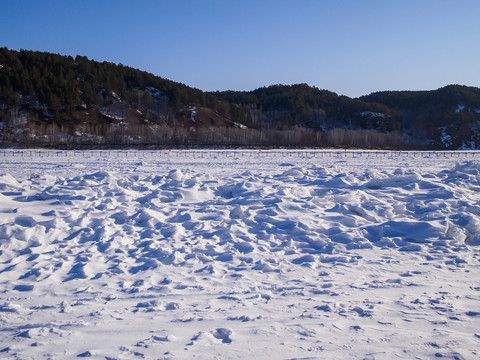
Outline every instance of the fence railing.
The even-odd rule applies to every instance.
[[[305,158],[309,159],[322,158],[330,158],[334,157],[339,158],[441,158],[476,159],[480,160],[480,151],[471,150],[461,151],[396,151],[356,150],[267,150],[261,149],[257,150],[231,149],[226,150],[190,149],[186,150],[182,149],[162,150],[29,150],[5,149],[0,151],[0,157],[66,157],[70,158],[79,157],[98,157],[101,153],[101,157],[132,159],[164,157],[203,159],[246,157],[255,158],[277,158],[281,157],[286,158]]]

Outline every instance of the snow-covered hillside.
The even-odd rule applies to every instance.
[[[0,161],[0,357],[25,359],[89,357],[107,359],[263,358],[268,359],[395,359],[429,358],[474,359],[480,355],[480,152],[422,152],[197,150],[183,151],[74,151],[1,150]]]

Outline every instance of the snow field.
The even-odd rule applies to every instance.
[[[207,150],[183,151],[69,151],[8,150],[0,153],[0,246],[0,355],[15,358],[194,358],[364,358],[379,359],[442,358],[476,359],[480,345],[480,285],[479,281],[480,241],[480,153],[403,153],[391,152]]]

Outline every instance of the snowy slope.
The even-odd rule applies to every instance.
[[[473,359],[479,357],[480,339],[480,162],[480,152],[418,153],[215,150],[193,151],[0,151],[0,357],[25,359],[90,357],[114,359],[255,358],[401,359],[442,357]]]

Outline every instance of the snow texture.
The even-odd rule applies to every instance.
[[[480,346],[480,162],[479,152],[421,153],[410,152],[201,150],[178,151],[75,151],[1,150],[0,155],[0,357],[26,359],[71,359],[85,357],[108,359],[262,358],[281,359],[404,359],[421,358],[478,359]]]
[[[366,111],[362,111],[360,114],[361,116],[368,117],[376,117],[385,118],[386,116],[385,114],[377,112]]]
[[[441,136],[441,141],[444,146],[448,148],[449,147],[453,144],[453,141],[451,136],[446,132],[447,130],[447,128],[445,127],[441,127],[440,130],[442,131]]]

